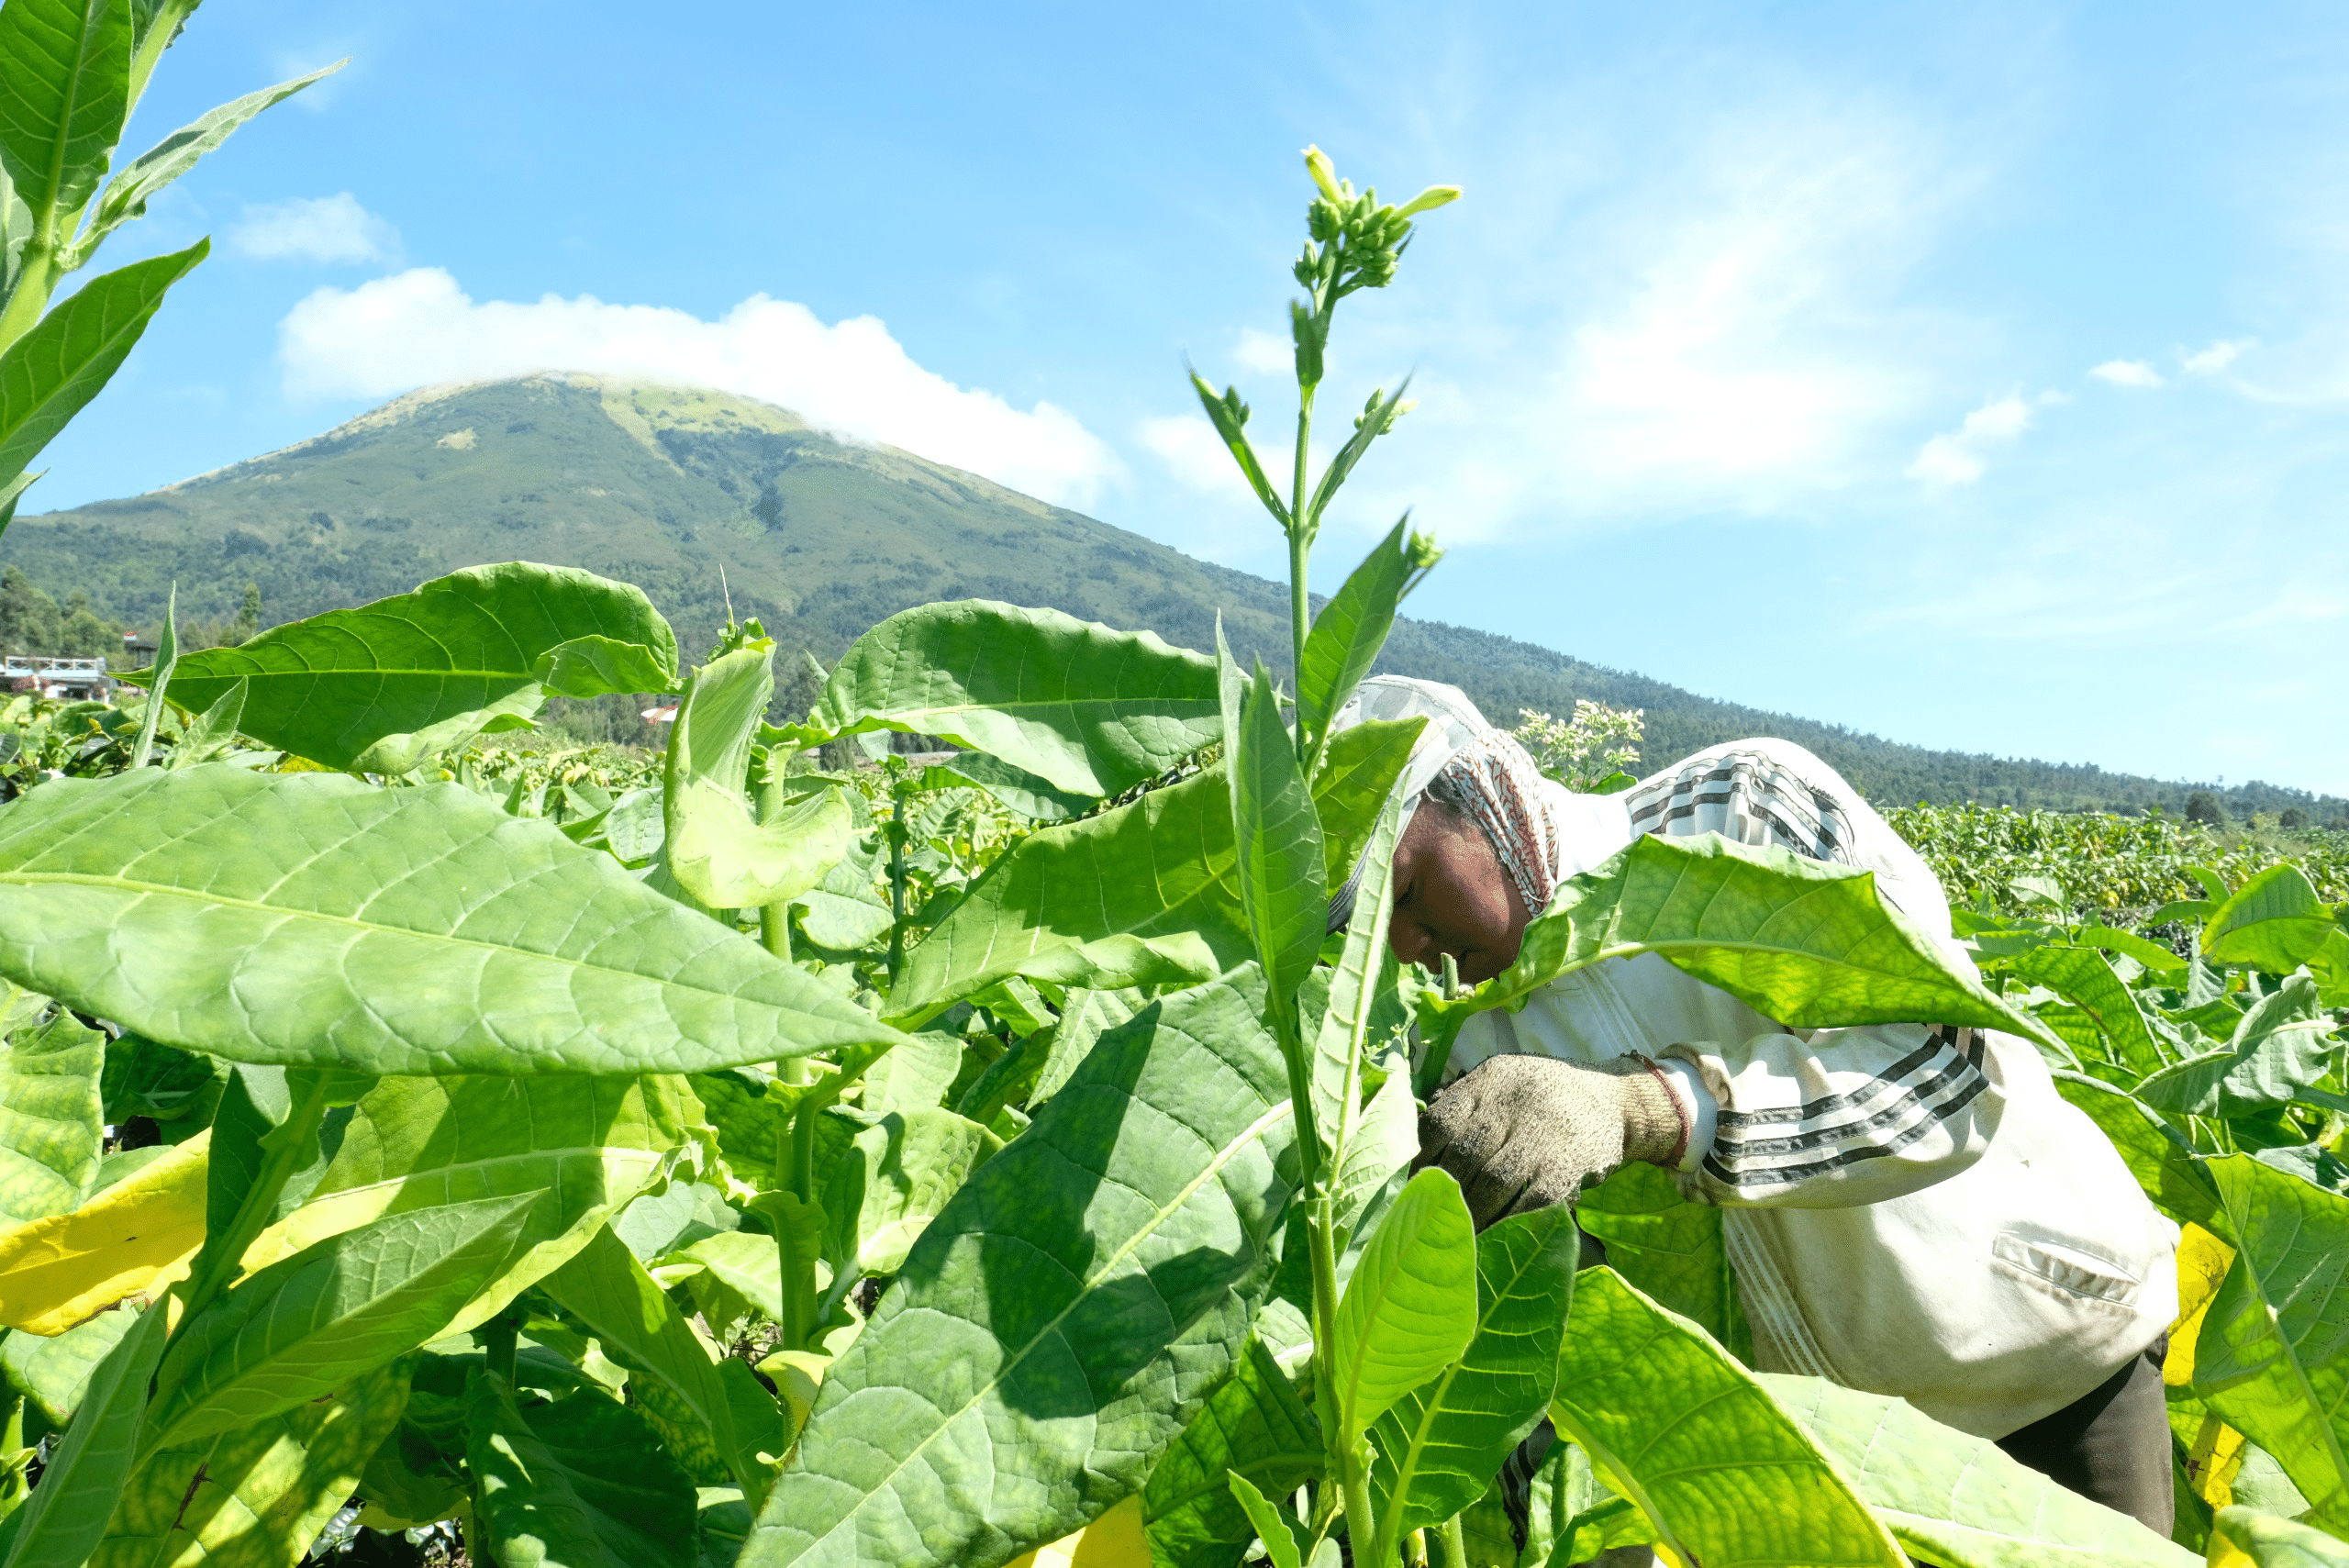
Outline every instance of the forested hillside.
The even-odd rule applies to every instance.
[[[183,617],[233,627],[257,584],[264,625],[382,597],[455,567],[518,558],[581,566],[642,585],[676,624],[686,647],[705,646],[726,610],[763,617],[780,641],[829,659],[874,621],[917,603],[973,595],[1048,606],[1193,647],[1210,647],[1219,611],[1236,651],[1286,664],[1284,595],[1275,585],[896,450],[841,442],[777,408],[713,393],[552,375],[414,394],[306,442],[137,497],[18,519],[6,537],[6,560],[61,604],[80,592],[96,616],[151,628],[175,580]],[[1795,740],[1829,759],[1879,803],[1978,801],[2062,809],[2181,807],[2195,784],[2111,773],[2097,768],[1936,751],[1727,703],[1509,639],[1436,622],[1399,622],[1381,667],[1457,683],[1503,723],[1523,707],[1564,712],[1578,696],[1645,708],[1651,763],[1723,740],[1764,732]],[[2232,815],[2299,806],[2321,820],[2349,812],[2349,802],[2252,783],[2219,792]]]

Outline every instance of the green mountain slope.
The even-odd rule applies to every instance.
[[[707,646],[729,596],[737,613],[760,616],[781,642],[829,659],[878,618],[921,601],[974,595],[1041,606],[1208,649],[1219,610],[1236,651],[1286,663],[1286,595],[1274,583],[1191,559],[1165,546],[894,449],[844,442],[771,406],[716,393],[551,375],[413,394],[304,443],[136,497],[17,519],[0,554],[57,596],[79,588],[101,616],[151,626],[176,580],[183,617],[233,616],[247,581],[259,584],[269,623],[391,595],[454,567],[517,558],[577,565],[640,584],[675,621],[685,647]],[[1522,706],[1565,713],[1578,695],[1647,709],[1651,763],[1741,735],[1776,734],[1810,747],[1880,802],[1976,800],[2054,807],[2180,806],[2190,786],[2065,765],[1933,751],[1710,699],[1519,641],[1438,623],[1398,625],[1383,667],[1458,684],[1504,723]],[[2239,810],[2298,804],[2329,816],[2344,804],[2254,784],[2224,792]]]

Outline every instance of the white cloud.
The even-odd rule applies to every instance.
[[[1207,418],[1193,415],[1145,418],[1136,425],[1135,439],[1159,459],[1175,480],[1191,489],[1239,500],[1252,494],[1232,456]]]
[[[2064,400],[2052,391],[2028,402],[2017,393],[1992,400],[1968,414],[1957,429],[1933,436],[1926,441],[1904,474],[1935,488],[1976,483],[1987,470],[1987,450],[2017,439],[2031,426],[2035,406]]]
[[[1406,503],[1425,502],[1429,522],[1455,542],[1557,534],[1694,508],[1750,516],[1782,511],[1883,473],[1901,428],[1979,334],[1902,302],[1901,282],[1971,185],[1969,176],[1909,124],[1865,108],[1772,98],[1766,114],[1722,116],[1669,161],[1669,172],[1604,192],[1530,201],[1478,235],[1474,254],[1442,254],[1452,275],[1417,285],[1454,291],[1453,313],[1417,342],[1395,342],[1374,356],[1395,369],[1428,365],[1413,388],[1423,407],[1401,428],[1414,457],[1387,462],[1356,483],[1357,508],[1389,519]],[[1543,257],[1501,288],[1482,281],[1492,255]],[[1537,171],[1487,183],[1530,193],[1562,187]],[[1417,467],[1420,483],[1389,490],[1387,476]]]
[[[712,322],[673,308],[545,295],[535,303],[473,301],[442,268],[417,268],[348,289],[322,288],[297,304],[280,325],[280,358],[288,395],[298,397],[384,397],[433,383],[497,378],[546,371],[581,371],[668,384],[706,386],[776,404],[829,430],[898,447],[1061,505],[1087,506],[1125,471],[1110,450],[1066,411],[1046,401],[1022,411],[991,392],[963,388],[914,362],[880,320],[865,315],[827,326],[802,305],[755,295]]]
[[[1289,339],[1252,327],[1243,327],[1240,332],[1234,356],[1244,370],[1261,374],[1278,374],[1294,371],[1294,345]]]
[[[246,206],[243,221],[229,232],[229,245],[239,253],[260,260],[293,260],[333,264],[392,261],[400,250],[398,233],[386,220],[364,208],[348,191],[322,198],[298,198],[277,204]]]
[[[2089,374],[2112,385],[2135,388],[2157,388],[2165,385],[2165,380],[2151,364],[2141,361],[2114,360],[2097,365],[2089,371]]]
[[[2182,358],[2183,368],[2189,373],[2199,375],[2215,374],[2226,369],[2247,350],[2255,345],[2255,339],[2216,340],[2207,348]]]

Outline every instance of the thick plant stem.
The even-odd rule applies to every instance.
[[[26,248],[16,284],[0,311],[0,350],[22,338],[40,318],[56,283],[53,250],[37,241]]]
[[[1449,1568],[1467,1568],[1469,1561],[1464,1538],[1464,1530],[1462,1516],[1455,1514],[1441,1527],[1440,1537]]]
[[[759,911],[761,943],[774,955],[788,962],[793,959],[792,942],[788,919],[789,906],[779,903],[762,906]]]
[[[820,1334],[815,1271],[817,1257],[799,1255],[798,1234],[793,1227],[778,1222],[777,1239],[782,1266],[781,1292],[783,1344],[796,1349],[815,1349]]]
[[[905,849],[907,837],[903,820],[908,794],[901,781],[892,791],[892,815],[887,829],[892,924],[887,960],[887,973],[893,991],[903,967],[907,884]]]
[[[803,1098],[794,1116],[791,1128],[790,1167],[790,1188],[803,1203],[815,1203],[815,1159],[816,1133],[820,1115],[836,1096],[811,1093]]]
[[[1346,1440],[1344,1412],[1333,1404],[1322,1412],[1329,1474],[1338,1482],[1350,1540],[1356,1543],[1355,1564],[1392,1561],[1391,1542],[1384,1541],[1373,1515],[1366,1473],[1359,1454]],[[1317,1193],[1308,1223],[1313,1287],[1316,1389],[1335,1390],[1337,1378],[1330,1358],[1334,1349],[1334,1324],[1339,1295],[1336,1278],[1333,1215]],[[1388,1549],[1386,1557],[1373,1557],[1369,1544],[1376,1540]]]
[[[0,1425],[0,1519],[4,1519],[22,1506],[30,1490],[25,1479],[33,1454],[23,1441],[25,1396],[9,1395],[6,1425]]]
[[[763,946],[774,955],[788,962],[793,959],[788,902],[766,905],[759,908],[760,937]],[[778,752],[765,754],[757,797],[759,821],[763,825],[774,819],[784,806],[781,770],[785,763],[777,761]]]
[[[300,1095],[284,1121],[260,1140],[267,1152],[261,1170],[234,1216],[226,1237],[216,1246],[209,1237],[184,1295],[185,1309],[178,1326],[181,1329],[217,1297],[237,1275],[244,1252],[267,1225],[288,1179],[305,1164],[313,1151],[317,1131],[326,1111],[329,1073],[320,1069],[299,1073]]]
[[[519,1332],[524,1315],[519,1306],[510,1305],[483,1326],[480,1332],[484,1350],[486,1369],[511,1385],[515,1378]]]
[[[1301,384],[1293,475],[1292,502],[1288,529],[1292,637],[1292,680],[1301,690],[1305,651],[1309,631],[1308,567],[1313,528],[1306,516],[1308,463],[1314,388]],[[1300,721],[1296,737],[1300,762],[1310,762],[1313,740]]]
[[[1302,685],[1304,653],[1309,628],[1309,605],[1307,584],[1309,544],[1298,529],[1292,528],[1289,539],[1294,680]],[[1313,742],[1300,718],[1296,738],[1301,763],[1309,763]]]
[[[759,914],[761,941],[767,951],[786,962],[793,961],[792,941],[789,927],[789,905],[775,904],[760,907]],[[805,1056],[779,1059],[775,1064],[777,1081],[787,1085],[804,1085],[813,1082],[813,1065]]]

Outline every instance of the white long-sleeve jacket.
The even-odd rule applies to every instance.
[[[2007,1033],[1921,1024],[1790,1031],[1653,954],[1585,968],[1537,992],[1520,1013],[1481,1013],[1461,1032],[1450,1072],[1510,1051],[1595,1062],[1637,1051],[1665,1062],[1693,1130],[1677,1179],[1686,1197],[1723,1207],[1725,1240],[1762,1369],[1820,1375],[1858,1389],[1905,1397],[1938,1420],[1982,1437],[2000,1437],[2072,1403],[2161,1336],[2176,1316],[2175,1228],[2152,1207],[2103,1133],[2059,1096],[2034,1047]],[[1704,751],[1613,797],[1555,793],[1565,877],[1599,863],[1642,833],[1715,833],[1875,872],[1879,894],[1963,962],[1942,890],[1914,851],[1830,767],[1791,742],[1750,740]]]

